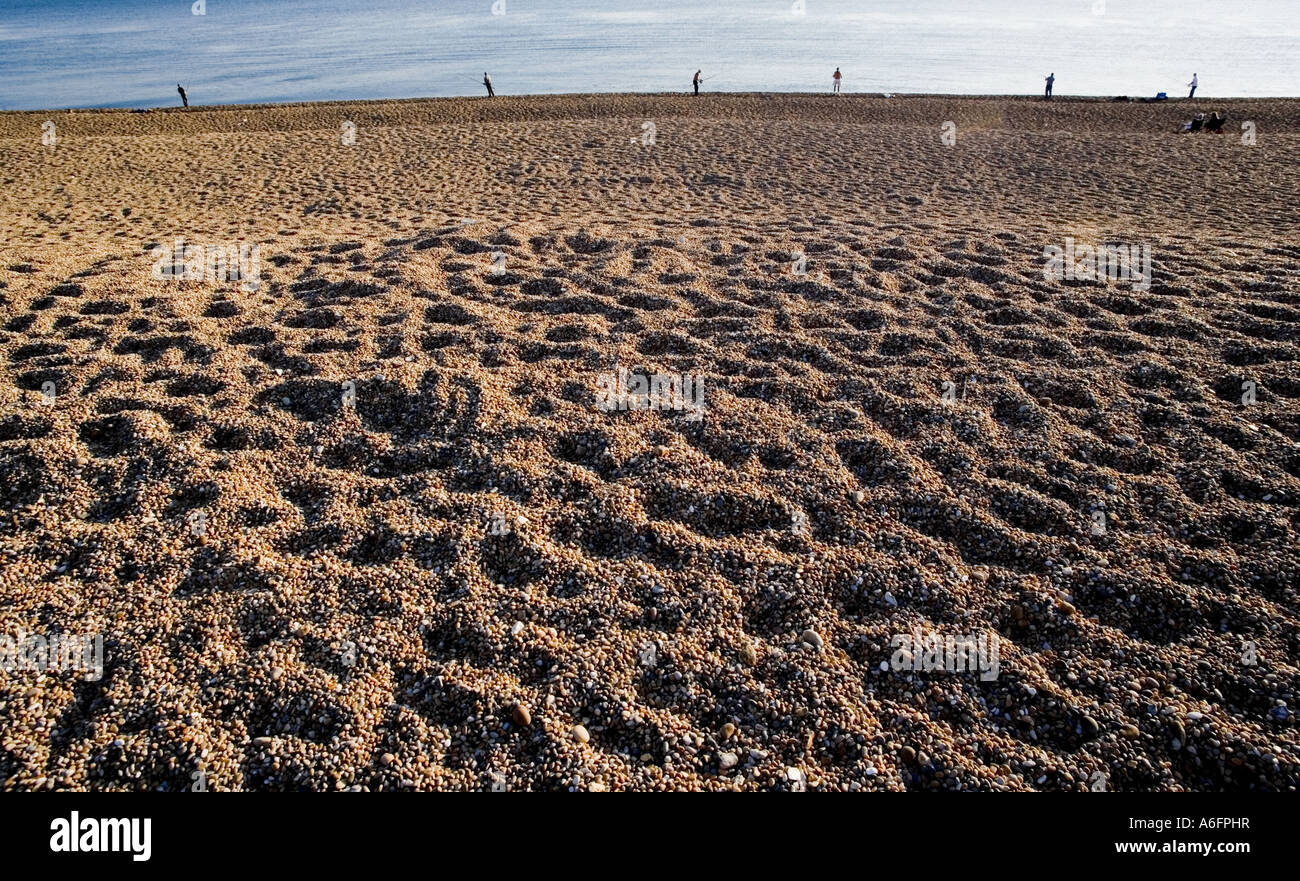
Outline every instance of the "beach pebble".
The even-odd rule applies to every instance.
[[[587,729],[582,725],[575,725],[571,730],[571,736],[580,743],[587,744],[590,739],[590,735]]]
[[[807,629],[800,635],[800,642],[817,650],[820,650],[824,644],[823,638],[815,630]]]
[[[512,717],[516,724],[522,727],[526,727],[530,725],[532,720],[531,712],[526,703],[516,703],[512,711]]]
[[[739,760],[738,756],[733,752],[721,752],[718,757],[720,770],[725,771],[732,769],[738,764]]]

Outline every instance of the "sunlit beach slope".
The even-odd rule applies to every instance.
[[[98,635],[99,651],[58,664],[14,657],[0,680],[0,781],[5,789],[624,789],[1292,789],[1300,778],[1295,721],[1300,490],[1300,101],[1144,103],[1026,99],[737,94],[470,99],[0,115],[0,635]],[[1221,133],[1177,133],[1195,113],[1227,112]],[[1126,258],[1098,271],[1097,253]]]

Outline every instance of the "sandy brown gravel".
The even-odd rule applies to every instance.
[[[1300,772],[1295,723],[1300,577],[1300,344],[1300,101],[1167,104],[852,96],[549,96],[150,112],[0,113],[0,633],[101,632],[105,677],[89,683],[70,673],[0,672],[0,779],[5,789],[1073,789],[1295,789]],[[919,629],[1000,636],[999,678],[888,670],[893,635]],[[1065,240],[1148,244],[1155,274],[1150,288],[1044,279],[1042,249]],[[180,237],[197,244],[260,243],[262,286],[152,279],[150,246]],[[598,376],[615,368],[704,376],[706,412],[602,412],[593,405]],[[1230,133],[1179,137],[1176,125],[1196,109],[1229,111]],[[1257,145],[1241,144],[1239,121],[1256,123]],[[940,144],[943,122],[956,123],[957,145]]]

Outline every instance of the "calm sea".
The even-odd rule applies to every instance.
[[[845,91],[993,94],[1038,93],[1046,73],[1055,72],[1057,95],[1181,95],[1196,72],[1202,96],[1300,96],[1300,0],[697,0],[237,0],[204,0],[202,16],[190,0],[0,0],[0,109],[161,106],[176,103],[175,85],[183,82],[195,104],[480,94],[482,73],[490,71],[499,94],[687,90],[694,70],[703,69],[707,91],[812,91],[829,89],[833,69],[841,67]]]

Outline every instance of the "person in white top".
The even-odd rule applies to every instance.
[[[1190,86],[1189,100],[1193,98],[1198,85],[1198,78],[1196,73],[1194,73],[1192,80],[1189,84]]]

